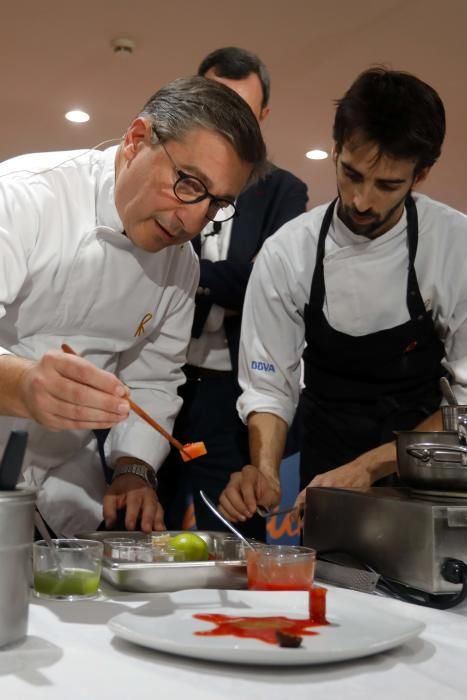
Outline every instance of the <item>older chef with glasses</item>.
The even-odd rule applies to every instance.
[[[103,150],[46,153],[20,156],[0,165],[0,451],[12,429],[20,427],[30,432],[22,479],[25,484],[38,490],[38,507],[53,530],[67,535],[95,528],[104,517],[107,527],[113,527],[119,510],[126,509],[125,526],[132,530],[139,522],[145,531],[163,528],[163,515],[155,488],[155,473],[168,452],[168,443],[129,409],[129,395],[169,431],[181,404],[176,389],[185,378],[181,370],[191,329],[194,296],[199,276],[197,258],[188,243],[210,220],[224,220],[235,213],[233,201],[265,163],[265,148],[256,119],[244,101],[226,87],[199,77],[179,79],[158,91],[129,126],[119,146]],[[111,485],[105,483],[94,430],[112,428],[105,444],[105,457],[114,474]],[[61,343],[68,343],[80,357],[61,352]]]

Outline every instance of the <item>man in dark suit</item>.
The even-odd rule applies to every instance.
[[[185,371],[187,383],[179,389],[184,402],[173,432],[181,442],[205,441],[208,455],[184,464],[174,450],[159,473],[159,495],[165,508],[167,528],[180,529],[182,510],[180,483],[189,481],[193,494],[197,527],[201,530],[220,530],[222,526],[200,499],[198,490],[203,489],[216,503],[232,472],[238,471],[249,461],[248,434],[236,411],[236,401],[241,391],[237,383],[238,354],[242,308],[247,284],[256,256],[265,240],[285,223],[305,211],[307,199],[307,189],[304,183],[287,171],[272,166],[269,174],[239,196],[236,204],[238,215],[231,224],[208,225],[192,243],[200,258],[201,275],[196,300],[195,315]],[[202,61],[198,74],[225,84],[245,99],[261,124],[269,113],[270,80],[266,67],[253,53],[238,48],[230,47],[215,50]],[[265,540],[265,520],[256,516],[238,527],[245,535]]]

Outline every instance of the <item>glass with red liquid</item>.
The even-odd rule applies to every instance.
[[[299,546],[273,545],[258,545],[253,549],[246,550],[248,586],[249,590],[275,591],[288,590],[310,591],[313,585],[316,559],[316,551],[310,548]]]

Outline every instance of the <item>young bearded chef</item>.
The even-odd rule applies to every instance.
[[[139,517],[143,530],[163,529],[163,514],[156,495],[154,474],[168,453],[168,443],[129,409],[128,394],[170,431],[181,402],[176,391],[184,376],[181,370],[191,329],[194,294],[198,284],[198,263],[190,245],[182,245],[198,234],[208,221],[234,213],[234,200],[265,159],[265,148],[255,116],[243,100],[225,87],[201,77],[177,80],[157,92],[127,129],[120,145],[109,149],[25,155],[0,165],[0,451],[13,428],[25,428],[30,434],[23,472],[23,483],[38,490],[38,507],[54,531],[67,534],[95,528],[103,516],[110,527],[115,520],[117,509],[126,506],[126,527],[133,529]],[[107,458],[114,471],[113,483],[106,488],[93,430],[111,426]],[[59,346],[67,342],[81,357],[64,354]]]
[[[305,387],[300,396],[301,428],[301,486],[366,487],[397,470],[393,430],[403,429],[441,430],[439,377],[449,370],[461,403],[467,403],[467,218],[462,214],[411,190],[425,179],[440,154],[445,132],[445,116],[442,102],[433,88],[410,74],[382,69],[371,69],[360,75],[337,105],[334,128],[337,199],[293,220],[266,242],[255,264],[245,301],[240,360],[240,382],[244,391],[238,402],[239,414],[249,424],[251,463],[234,475],[220,499],[223,511],[233,520],[246,520],[258,504],[273,505],[279,502],[278,469],[287,429],[299,398],[300,360],[303,354]]]

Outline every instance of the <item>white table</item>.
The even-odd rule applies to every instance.
[[[308,700],[315,698],[322,700],[384,699],[397,700],[422,699],[463,700],[467,697],[467,604],[448,612],[441,612],[386,599],[384,603],[388,611],[409,616],[425,622],[426,628],[420,637],[392,651],[360,660],[318,667],[303,668],[251,667],[218,664],[167,655],[136,646],[114,637],[107,627],[106,622],[117,613],[143,605],[153,598],[148,594],[126,594],[108,589],[100,600],[71,603],[32,601],[28,637],[24,642],[0,653],[0,697],[4,700],[73,700],[87,698],[91,700],[147,700]],[[363,606],[366,594],[361,594]]]

